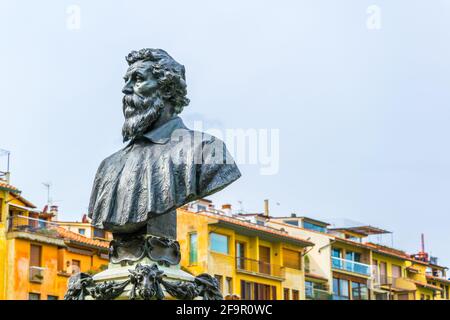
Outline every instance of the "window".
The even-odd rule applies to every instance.
[[[79,228],[78,231],[79,234],[84,236],[85,234],[85,229]]]
[[[33,245],[33,243],[30,247],[30,266],[41,267],[41,253],[42,247],[37,245]]]
[[[207,207],[206,209],[206,206],[201,205],[197,205],[197,212],[206,211]]]
[[[292,225],[297,226],[299,225],[298,220],[284,220],[283,222],[287,224],[288,224]]]
[[[314,283],[310,281],[305,281],[305,294],[307,298],[313,298],[314,296]]]
[[[71,264],[72,268],[72,274],[76,274],[81,272],[81,264],[79,260],[72,260]]]
[[[243,280],[241,280],[241,299],[244,300],[251,300],[252,298],[252,287],[251,283]]]
[[[100,238],[104,239],[105,237],[105,231],[101,229],[95,228],[94,229],[94,238]]]
[[[349,260],[357,262],[360,262],[361,260],[361,254],[356,252],[348,251],[346,253],[346,259]]]
[[[305,221],[303,223],[303,228],[307,229],[324,233],[326,233],[326,228],[322,226]]]
[[[352,299],[355,300],[363,300],[367,299],[367,289],[366,285],[360,283],[354,282],[352,282]]]
[[[269,247],[261,246],[260,244],[259,249],[259,272],[262,273],[270,275],[271,273],[271,250]]]
[[[189,262],[192,266],[192,264],[196,264],[198,260],[197,251],[197,233],[190,233],[189,236]]]
[[[2,220],[2,216],[3,210],[2,212],[3,204],[3,200],[4,199],[0,198],[0,223]]]
[[[301,270],[301,256],[300,252],[283,248],[283,266],[289,268]]]
[[[375,281],[378,281],[379,272],[378,271],[378,261],[374,259],[372,261],[373,268],[371,269],[373,270],[373,274]]]
[[[38,293],[29,293],[28,300],[40,300],[40,294]]]
[[[237,268],[245,270],[245,243],[240,242],[236,242],[236,260]]]
[[[333,294],[339,297],[346,299],[348,299],[349,295],[349,285],[348,280],[337,278],[333,278]]]
[[[225,294],[233,294],[233,290],[232,279],[231,277],[226,277],[225,286],[226,284],[225,290]]]
[[[223,292],[223,277],[220,275],[214,275],[214,277],[218,282],[220,291]]]
[[[215,233],[211,233],[210,236],[210,250],[220,253],[228,254],[228,238],[227,236]]]
[[[308,273],[310,272],[310,260],[308,255],[306,255],[304,259],[304,264],[305,272]]]
[[[244,300],[276,300],[277,298],[276,291],[276,287],[268,285],[252,282],[248,282],[244,280],[241,280],[241,298]]]
[[[58,296],[50,295],[48,295],[47,298],[47,300],[58,300]]]
[[[344,266],[342,261],[340,260],[342,252],[341,249],[333,248],[331,253],[332,257],[332,266],[333,268],[342,269],[343,267]]]
[[[290,300],[290,292],[289,288],[284,288],[284,300]]]
[[[387,284],[387,266],[386,262],[381,262],[379,263],[380,271],[380,283],[383,284]]]
[[[333,248],[332,251],[332,257],[341,258],[341,251],[342,253],[341,249],[335,248]]]
[[[292,290],[292,300],[300,300],[299,295],[299,291],[297,290]]]
[[[392,276],[394,279],[401,278],[402,272],[401,266],[395,265],[393,263],[392,268]]]

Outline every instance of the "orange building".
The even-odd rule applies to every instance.
[[[69,277],[75,273],[80,272],[95,273],[108,265],[108,241],[89,238],[68,230],[58,225],[54,219],[56,215],[55,208],[49,212],[39,210],[30,202],[21,196],[21,192],[4,180],[0,180],[0,299],[16,300],[35,299],[49,300],[62,299],[66,291]]]

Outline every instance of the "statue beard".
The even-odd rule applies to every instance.
[[[150,130],[160,115],[164,106],[164,102],[159,92],[155,92],[151,97],[141,97],[135,94],[131,94],[123,96],[123,109],[125,120],[122,130],[123,141],[132,140],[143,135]]]

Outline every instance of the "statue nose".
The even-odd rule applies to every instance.
[[[131,94],[133,93],[133,89],[132,88],[129,84],[128,82],[127,84],[125,84],[122,90],[122,93],[127,94]]]

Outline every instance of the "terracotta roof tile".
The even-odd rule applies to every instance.
[[[445,279],[443,278],[430,275],[426,275],[426,278],[432,280],[440,282],[444,282],[448,284],[450,283],[450,279]]]
[[[102,241],[85,237],[76,233],[72,232],[60,227],[57,228],[58,233],[61,237],[70,241],[74,241],[78,243],[87,245],[97,247],[108,249],[109,247],[109,242],[107,241]]]
[[[20,190],[17,188],[9,184],[5,181],[0,180],[0,188],[8,189],[8,190],[13,192],[20,193]]]
[[[437,290],[442,291],[443,289],[437,286],[432,285],[427,283],[425,283],[418,281],[410,280],[414,283],[419,286],[430,289],[435,290]]]

